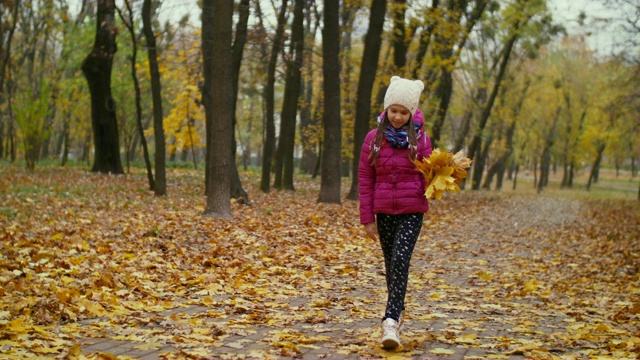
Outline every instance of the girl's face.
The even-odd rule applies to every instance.
[[[393,104],[387,108],[387,115],[389,120],[391,124],[394,128],[398,129],[405,125],[409,120],[411,114],[410,110],[403,106],[397,104]]]

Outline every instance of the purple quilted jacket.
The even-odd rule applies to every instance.
[[[428,202],[424,195],[425,185],[423,176],[416,168],[415,164],[409,159],[408,149],[400,149],[392,147],[384,141],[381,148],[375,167],[370,164],[369,155],[371,151],[371,145],[377,132],[375,128],[366,135],[361,152],[358,171],[360,210],[360,224],[367,224],[375,221],[375,214],[381,213],[394,215],[399,214],[422,212],[427,212],[429,208]],[[432,150],[431,140],[424,133],[418,140],[417,159],[430,156]],[[418,108],[414,116],[413,121],[418,124],[424,125],[424,116]]]

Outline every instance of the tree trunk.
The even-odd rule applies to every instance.
[[[498,93],[500,86],[508,65],[510,55],[518,36],[516,31],[513,32],[507,44],[501,61],[499,70],[492,90],[488,100],[483,108],[478,126],[476,130],[471,144],[469,149],[469,153],[468,157],[473,160],[476,153],[481,147],[482,134],[491,113],[492,108]],[[472,182],[472,190],[478,190],[480,183],[478,182]]]
[[[506,167],[506,163],[511,157],[514,151],[513,140],[518,117],[524,103],[530,85],[530,81],[528,78],[525,82],[525,86],[518,101],[513,108],[513,117],[512,122],[507,129],[505,138],[506,144],[506,150],[492,165],[488,170],[483,188],[490,189],[493,176],[497,175],[498,177],[496,188],[498,191],[502,186],[502,181]],[[506,91],[503,91],[503,96],[504,94]]]
[[[513,152],[512,144],[512,140],[516,124],[515,119],[510,125],[507,131],[506,138],[507,136],[507,148],[503,154],[490,166],[487,172],[482,188],[489,190],[494,176],[498,175],[504,171],[506,163],[511,156]],[[501,186],[501,183],[496,188],[497,191]]]
[[[7,37],[5,41],[4,36],[4,32],[1,36],[0,49],[0,53],[3,55],[1,60],[0,69],[0,94],[4,94],[4,87],[6,76],[6,70],[9,63],[11,52],[11,48],[13,36],[17,27],[18,19],[18,13],[21,1],[17,0],[18,1],[3,3],[3,7],[7,8],[2,10],[3,14],[5,11],[10,9],[12,12],[12,24],[6,29],[3,23],[3,32],[6,31],[7,33]],[[6,47],[2,49],[2,47],[6,42]]]
[[[549,174],[550,172],[551,153],[551,149],[554,143],[557,123],[560,116],[561,106],[559,106],[556,112],[551,129],[545,138],[545,145],[542,156],[541,160],[540,173],[540,178],[538,182],[538,187],[537,189],[538,193],[542,192],[543,188],[548,185]]]
[[[586,110],[582,113],[581,117],[578,130],[578,136],[575,137],[571,148],[569,171],[569,175],[567,185],[567,187],[572,188],[573,186],[573,182],[575,174],[576,153],[579,145],[581,136],[583,131],[586,117]]]
[[[591,169],[590,174],[586,188],[587,191],[590,191],[591,186],[597,176],[596,174],[598,173],[602,158],[602,155],[606,147],[606,144],[603,140],[599,145],[597,149],[597,153],[596,158],[593,164]]]
[[[117,31],[114,18],[115,10],[114,0],[98,0],[97,23],[97,28],[95,40],[92,51],[84,60],[82,64],[82,70],[87,80],[91,96],[91,113],[95,155],[92,171],[96,172],[120,174],[124,173],[122,166],[120,155],[118,128],[115,109],[117,105],[111,94],[111,74],[114,54],[118,50],[115,39]]]
[[[7,38],[1,45],[3,45],[6,40],[6,48],[0,49],[2,52],[2,57],[0,67],[0,107],[2,107],[6,101],[5,83],[7,68],[10,59],[13,36],[17,27],[18,19],[18,12],[21,1],[18,0],[13,3],[13,11],[12,15],[13,21],[10,28],[8,30]],[[10,144],[12,141],[11,134],[9,130],[12,129],[12,125],[7,126],[8,130],[7,133],[6,148],[5,146],[4,127],[4,122],[6,117],[2,116],[0,119],[0,159],[4,158],[7,155],[9,155],[8,149]],[[4,152],[5,147],[7,151]]]
[[[361,6],[359,2],[344,1],[341,6],[340,13],[341,20],[340,25],[341,33],[340,37],[341,41],[340,48],[341,79],[342,103],[351,104],[355,103],[357,94],[354,83],[351,76],[357,69],[354,68],[353,49],[352,51],[354,33],[354,29],[356,22],[356,17]],[[354,126],[354,106],[345,106],[341,111],[342,121],[345,128],[352,129]],[[348,157],[342,157],[341,162],[341,177],[350,177],[352,163]],[[343,148],[351,148],[355,145],[352,144],[353,138],[343,138]]]
[[[403,74],[407,61],[408,43],[406,33],[405,19],[407,8],[407,0],[394,0],[393,15],[392,13],[394,27],[392,39],[394,52],[394,64],[395,66],[394,73]]]
[[[481,183],[490,148],[493,141],[493,135],[490,135],[483,147],[483,148],[479,155],[474,159],[474,163],[472,177],[472,183],[474,186],[473,190],[478,190],[480,187],[480,183]]]
[[[294,14],[291,35],[291,42],[289,58],[292,60],[287,63],[286,79],[284,97],[281,115],[281,120],[280,133],[276,157],[276,170],[274,187],[281,189],[294,190],[293,178],[294,170],[294,157],[295,135],[298,101],[300,96],[301,78],[301,72],[303,56],[304,34],[303,19],[304,0],[295,0],[294,5]]]
[[[146,139],[142,122],[142,116],[141,93],[139,82],[136,69],[137,59],[137,47],[138,43],[136,35],[135,35],[133,11],[129,0],[125,0],[124,4],[125,4],[129,15],[126,19],[120,11],[120,16],[128,29],[131,37],[132,50],[132,54],[130,58],[131,66],[131,74],[134,85],[135,95],[136,114],[137,134],[140,139],[143,151],[143,155],[145,163],[149,188],[152,192],[155,188],[155,184]],[[129,160],[133,151],[128,151],[127,158]]]
[[[438,146],[451,99],[453,91],[453,78],[452,74],[461,50],[464,46],[473,28],[481,17],[489,1],[476,1],[476,5],[471,14],[467,17],[465,30],[460,37],[450,37],[438,36],[438,43],[441,47],[439,54],[440,60],[442,64],[439,69],[440,73],[436,94],[436,98],[439,102],[435,112],[434,122],[431,137],[432,144],[434,148]],[[457,24],[461,22],[462,16],[468,5],[468,1],[451,1],[449,7],[453,15],[449,22]]]
[[[232,123],[233,90],[232,59],[231,55],[232,47],[232,36],[233,0],[204,0],[202,7],[202,44],[204,83],[202,90],[202,97],[205,110],[207,139],[206,148],[206,171],[208,175],[205,183],[207,199],[204,215],[214,217],[231,217],[230,204],[230,180],[229,176],[231,147],[233,134]]]
[[[240,71],[244,48],[246,43],[247,35],[247,26],[249,15],[250,0],[242,0],[239,5],[239,18],[236,29],[236,35],[232,47],[233,79],[233,103],[232,130],[237,126],[236,112],[236,108],[238,92],[238,86]],[[236,157],[236,140],[232,133],[232,144],[230,157],[230,197],[243,204],[250,204],[247,192],[243,189],[235,159]]]
[[[284,29],[286,20],[287,0],[283,0],[281,8],[279,12],[276,33],[273,42],[267,73],[267,82],[264,92],[266,107],[265,138],[263,152],[263,159],[262,174],[260,188],[263,192],[270,192],[271,167],[275,145],[275,129],[274,110],[275,106],[274,91],[275,75],[277,62],[277,58],[279,53],[284,33]]]
[[[304,105],[300,110],[300,136],[303,149],[300,165],[300,172],[306,174],[311,174],[317,159],[317,154],[312,148],[313,144],[312,137],[310,132],[313,127],[317,123],[312,116],[313,84],[314,68],[312,64],[312,51],[308,49],[304,62],[309,65],[305,67],[306,73],[303,88]],[[307,35],[308,39],[315,39],[315,28],[311,33]],[[310,17],[308,17],[306,22],[310,22]],[[306,31],[309,32],[309,27]]]
[[[565,129],[564,140],[564,146],[562,150],[562,162],[563,174],[560,186],[561,189],[568,187],[569,173],[568,175],[570,161],[569,156],[571,145],[570,145],[573,121],[573,110],[571,105],[571,101],[570,94],[566,88],[563,93],[564,100],[567,107],[567,120]]]
[[[430,138],[434,148],[438,147],[442,129],[451,99],[453,90],[453,78],[452,73],[454,64],[451,64],[449,60],[453,54],[453,49],[455,42],[455,37],[450,36],[446,36],[441,32],[439,32],[437,38],[438,49],[437,54],[441,64],[439,68],[439,75],[437,83],[437,87],[435,93],[435,98],[438,103],[434,115],[434,121]],[[456,24],[460,22],[463,9],[458,8],[458,2],[450,2],[454,16],[449,21]],[[466,1],[462,1],[462,6],[466,6]]]
[[[318,202],[334,203],[341,204],[340,191],[341,138],[340,89],[339,30],[339,2],[331,0],[324,0],[324,22],[322,48],[323,52],[323,80],[324,102],[325,107],[323,117],[324,136],[323,140],[324,148],[322,155],[322,170],[321,187]]]
[[[361,148],[365,137],[370,128],[371,110],[371,100],[379,59],[382,40],[382,35],[386,9],[386,0],[373,0],[371,6],[369,24],[369,28],[366,34],[358,85],[355,114],[354,134],[353,145],[352,178],[351,187],[346,199],[353,200],[358,200],[358,167]]]
[[[143,27],[146,40],[150,75],[153,105],[154,130],[155,146],[155,183],[154,192],[156,196],[161,196],[166,195],[166,168],[165,164],[166,160],[165,141],[163,125],[163,116],[160,75],[158,63],[158,57],[155,36],[152,26],[151,19],[151,0],[144,0],[142,10]]]
[[[69,124],[68,119],[65,119],[63,126],[62,144],[63,148],[62,147],[61,166],[63,167],[65,166],[68,160],[69,148]]]
[[[462,150],[465,144],[465,140],[468,134],[471,127],[471,121],[474,116],[476,112],[475,108],[476,104],[480,104],[485,102],[487,98],[487,92],[485,87],[480,87],[475,90],[472,100],[467,106],[468,108],[463,116],[461,123],[460,130],[456,137],[454,148],[454,153]]]
[[[422,68],[425,56],[429,47],[432,35],[436,27],[438,22],[436,18],[436,11],[439,6],[440,2],[439,0],[433,0],[431,6],[428,10],[426,17],[428,19],[426,28],[422,32],[421,36],[418,50],[416,54],[416,58],[412,74],[414,79],[418,79]]]

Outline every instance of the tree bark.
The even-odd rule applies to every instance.
[[[120,16],[128,29],[131,37],[132,49],[132,54],[130,57],[132,79],[134,84],[135,95],[136,115],[137,132],[141,142],[146,169],[149,188],[152,192],[155,188],[155,182],[152,170],[146,139],[142,122],[141,92],[136,70],[137,56],[137,48],[138,42],[135,34],[133,12],[131,5],[129,0],[125,0],[124,3],[128,12],[128,18],[125,18],[121,12],[119,11]],[[134,153],[131,150],[129,154]],[[129,155],[126,156],[129,160]]]
[[[431,137],[432,144],[434,148],[438,146],[451,99],[453,91],[453,78],[452,74],[461,50],[464,46],[473,28],[481,17],[489,1],[475,1],[475,6],[467,19],[464,31],[460,37],[446,37],[441,34],[438,37],[438,43],[441,48],[439,52],[440,60],[442,64],[439,69],[440,73],[436,95],[438,103],[435,114]],[[468,6],[469,1],[454,1],[450,2],[450,12],[453,14],[450,22],[457,24],[461,22],[462,16]]]
[[[111,94],[111,77],[113,57],[117,49],[115,38],[117,31],[115,24],[115,9],[114,0],[98,0],[97,23],[97,28],[95,40],[92,51],[84,60],[81,67],[87,80],[91,96],[91,113],[95,156],[92,171],[104,173],[124,174],[119,151],[119,135],[115,109],[117,105]]]
[[[5,82],[7,70],[11,53],[11,47],[14,33],[17,27],[18,19],[18,12],[21,1],[14,1],[12,12],[13,21],[8,31],[6,42],[6,47],[2,51],[3,56],[2,56],[0,68],[0,105],[5,104]],[[5,118],[4,116],[0,118],[0,159],[4,158],[8,151],[9,140],[11,139],[9,134],[7,141],[7,151],[5,151],[4,124]],[[12,127],[7,126],[8,129]],[[4,45],[4,38],[3,43]]]
[[[163,116],[160,75],[158,63],[158,57],[155,36],[152,26],[151,19],[151,0],[144,0],[142,10],[143,29],[146,38],[151,84],[153,108],[155,147],[155,183],[154,192],[156,196],[161,196],[166,195],[166,168],[165,164],[166,160],[165,141],[163,125]]]
[[[300,165],[300,169],[301,173],[310,174],[314,172],[315,165],[318,159],[317,150],[312,148],[315,142],[311,130],[318,122],[316,117],[312,116],[313,85],[314,75],[314,66],[312,62],[313,56],[313,48],[310,46],[306,46],[304,63],[309,64],[304,68],[306,71],[303,89],[304,105],[300,110],[300,136],[303,149]],[[320,26],[318,16],[312,28],[312,12],[309,6],[306,15],[306,28],[305,32],[308,43],[312,43],[316,37],[317,30]],[[308,5],[313,2],[309,1]]]
[[[239,19],[236,28],[236,35],[232,47],[233,79],[233,122],[232,127],[234,130],[237,124],[236,112],[236,108],[238,92],[238,86],[242,59],[247,37],[247,26],[249,15],[250,0],[241,0],[239,7]],[[236,155],[236,141],[235,136],[232,136],[231,158],[230,161],[231,166],[230,179],[230,197],[237,200],[239,203],[250,204],[247,192],[243,189],[235,159]]]
[[[204,0],[202,7],[202,45],[204,80],[202,91],[202,97],[205,110],[207,139],[206,148],[206,170],[209,178],[205,181],[207,200],[204,215],[214,217],[231,217],[230,204],[230,185],[229,170],[233,131],[232,126],[233,87],[232,62],[232,32],[233,0]]]
[[[596,159],[595,159],[591,169],[590,174],[586,188],[587,191],[590,191],[592,183],[596,182],[597,173],[598,173],[602,158],[602,155],[606,147],[606,144],[603,140],[598,146],[597,150]]]
[[[519,100],[513,109],[513,119],[506,132],[506,150],[492,165],[488,170],[483,188],[490,189],[493,176],[498,175],[496,190],[500,190],[502,187],[502,181],[506,168],[506,164],[514,152],[513,139],[515,132],[518,117],[524,103],[528,89],[530,85],[530,80],[527,79]]]
[[[557,123],[560,116],[561,106],[559,106],[556,111],[552,126],[549,132],[545,138],[545,145],[541,159],[540,174],[540,178],[538,182],[538,187],[537,189],[538,193],[542,192],[543,188],[547,186],[549,177],[551,160],[551,149],[555,141],[555,136]]]
[[[355,114],[354,135],[353,143],[354,147],[353,152],[351,189],[346,197],[350,200],[357,200],[359,196],[358,189],[358,166],[362,144],[370,126],[371,112],[371,100],[380,54],[382,39],[382,35],[386,9],[386,0],[373,0],[371,6],[370,12],[369,27],[366,35],[358,84]]]
[[[263,152],[263,159],[262,174],[260,188],[263,192],[270,192],[271,167],[275,146],[275,125],[274,114],[275,104],[274,93],[275,75],[278,55],[280,51],[284,30],[286,20],[287,0],[283,0],[278,16],[276,33],[273,42],[267,73],[267,83],[264,90],[266,107],[265,132],[265,138]]]
[[[498,93],[500,86],[508,65],[510,55],[518,37],[517,32],[514,31],[507,43],[500,65],[499,71],[495,80],[493,88],[487,102],[483,108],[478,127],[475,132],[472,142],[469,149],[469,158],[473,160],[476,153],[480,148],[482,137],[482,133],[490,116],[492,108]],[[472,190],[479,190],[480,182],[472,182]]]
[[[323,85],[325,109],[323,115],[324,138],[323,138],[324,150],[322,154],[322,170],[321,187],[318,202],[333,203],[341,204],[340,192],[341,138],[340,89],[339,32],[339,2],[331,0],[324,0],[324,22],[322,48],[323,52]]]
[[[294,5],[294,12],[291,35],[291,42],[289,58],[291,59],[287,65],[285,89],[281,117],[280,133],[276,157],[276,170],[274,187],[281,189],[294,190],[293,178],[294,168],[294,153],[296,120],[301,81],[301,71],[303,56],[304,34],[303,22],[304,18],[303,14],[304,4],[304,0],[295,0]]]
[[[407,60],[408,43],[406,33],[405,19],[407,7],[407,0],[394,0],[393,22],[394,26],[393,37],[392,37],[394,53],[394,64],[396,68],[395,70],[403,75]]]
[[[440,0],[433,0],[431,5],[426,16],[427,20],[427,26],[423,31],[421,35],[419,46],[418,50],[416,54],[416,58],[412,74],[414,79],[418,79],[423,65],[424,59],[430,44],[432,35],[436,27],[437,22],[435,13],[438,8],[440,4]]]

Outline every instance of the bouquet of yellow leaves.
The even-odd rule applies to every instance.
[[[466,169],[470,167],[472,160],[464,156],[461,150],[455,154],[438,149],[434,149],[429,157],[414,161],[418,170],[422,173],[426,182],[425,197],[428,199],[433,199],[440,200],[444,191],[457,192],[460,190],[459,184],[468,176]]]

